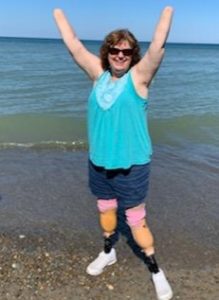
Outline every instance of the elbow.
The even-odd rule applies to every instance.
[[[163,56],[165,52],[165,48],[166,42],[156,41],[158,42],[154,42],[150,50],[151,50],[151,54],[154,56],[161,57]]]

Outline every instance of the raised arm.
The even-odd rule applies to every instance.
[[[153,38],[147,51],[143,57],[140,61],[134,68],[134,74],[135,80],[137,84],[144,84],[148,88],[152,79],[159,67],[163,58],[165,50],[165,44],[168,37],[169,31],[170,30],[173,13],[173,7],[166,7],[162,12],[161,16],[157,25],[154,33]]]
[[[64,42],[68,49],[70,53],[73,57],[75,61],[88,75],[92,80],[96,80],[102,72],[103,71],[101,65],[100,59],[95,55],[88,51],[85,47],[77,37],[76,34],[61,9],[55,9],[54,12],[54,17]]]

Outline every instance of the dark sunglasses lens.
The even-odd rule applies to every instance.
[[[115,48],[109,48],[109,53],[113,55],[118,55],[120,51],[119,49]]]
[[[111,47],[113,48],[109,48],[109,53],[112,55],[117,55],[121,52],[122,52],[124,56],[131,56],[133,53],[133,49],[123,49],[115,48]]]
[[[125,56],[131,56],[133,54],[133,50],[131,49],[126,49],[122,50],[122,51]]]

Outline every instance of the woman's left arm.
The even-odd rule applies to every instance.
[[[143,57],[133,68],[133,74],[137,85],[143,84],[147,87],[149,87],[151,81],[159,67],[163,58],[165,50],[165,44],[170,30],[173,13],[173,7],[165,7],[162,13],[156,28],[153,38],[147,51]]]

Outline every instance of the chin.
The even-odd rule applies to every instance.
[[[113,74],[114,74],[118,77],[120,77],[124,75],[130,68],[129,64],[128,66],[124,66],[123,64],[123,66],[119,65],[120,66],[113,65],[115,66],[111,66],[111,70]]]
[[[118,72],[124,72],[124,73],[128,71],[129,70],[129,66],[123,67],[125,66],[117,66],[119,67],[115,67],[114,70]]]

